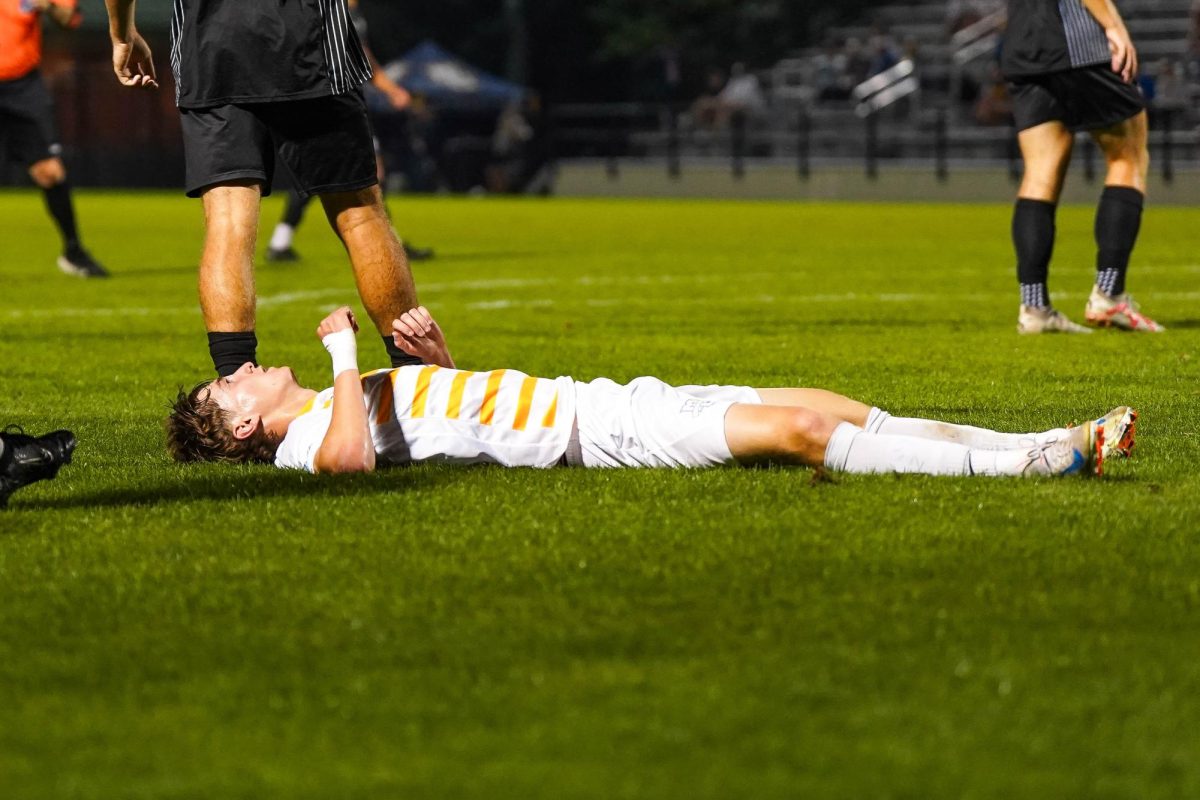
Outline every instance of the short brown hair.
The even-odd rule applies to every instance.
[[[234,463],[257,462],[273,463],[279,443],[260,427],[251,437],[237,440],[229,423],[229,414],[207,395],[211,380],[196,385],[189,393],[180,389],[166,422],[168,451],[177,462],[221,462]]]

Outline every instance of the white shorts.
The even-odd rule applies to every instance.
[[[589,467],[708,467],[732,463],[733,459],[725,436],[724,421],[729,407],[736,403],[761,404],[761,399],[754,389],[741,386],[691,386],[673,387],[654,377],[640,377],[623,386],[604,378],[587,383],[577,382],[577,422],[581,465]]]

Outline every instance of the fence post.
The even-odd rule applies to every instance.
[[[674,180],[679,178],[681,174],[680,153],[680,145],[678,125],[678,118],[674,108],[669,103],[666,107],[667,135],[667,156],[668,176]]]
[[[1021,158],[1017,131],[1014,124],[1010,130],[1010,134],[1007,140],[1007,149],[1009,169],[1009,178],[1012,183],[1017,184],[1021,182],[1021,170],[1022,158]]]
[[[948,169],[948,126],[947,111],[944,107],[937,110],[935,142],[936,174],[939,182],[944,183],[948,181],[949,174]]]
[[[1162,163],[1162,176],[1165,183],[1169,184],[1173,182],[1174,174],[1172,137],[1173,121],[1176,109],[1172,108],[1164,108],[1162,112],[1162,129],[1163,142],[1161,159]]]
[[[810,153],[811,145],[811,120],[806,106],[799,110],[797,154],[798,160],[797,164],[798,176],[801,180],[807,181],[811,175]]]
[[[866,116],[866,174],[869,179],[874,180],[878,177],[878,151],[878,123],[877,114],[873,111]]]
[[[607,175],[610,180],[617,180],[619,176],[618,151],[620,147],[620,142],[622,127],[620,122],[609,131],[606,165],[606,171]]]
[[[743,178],[745,173],[745,156],[747,125],[747,115],[741,111],[736,111],[731,116],[731,141],[732,173],[734,178],[739,180]]]

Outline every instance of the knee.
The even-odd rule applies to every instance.
[[[62,183],[66,180],[66,171],[62,161],[56,158],[50,158],[36,163],[30,167],[29,173],[33,181],[42,189],[49,189]]]
[[[785,436],[793,452],[803,452],[811,450],[823,450],[836,425],[836,421],[833,417],[803,408],[796,408],[791,411],[786,427]]]
[[[339,235],[344,235],[362,225],[381,221],[388,224],[388,217],[382,202],[382,197],[377,187],[370,187],[365,189],[322,196],[321,200],[330,224]]]

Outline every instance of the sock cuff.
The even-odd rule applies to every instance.
[[[1113,200],[1130,204],[1142,208],[1145,202],[1145,196],[1143,192],[1132,187],[1118,186],[1105,186],[1101,195],[1101,200]]]
[[[827,445],[824,460],[825,466],[829,469],[837,471],[844,471],[849,458],[849,453],[854,441],[864,430],[848,422],[842,422],[834,430]]]
[[[872,407],[869,412],[863,428],[867,433],[879,433],[886,420],[890,418],[890,414],[877,407]]]
[[[421,359],[405,352],[395,344],[393,337],[385,334],[382,338],[393,368],[414,365],[419,365],[423,363]]]
[[[1050,201],[1046,201],[1028,198],[1018,198],[1015,205],[1017,209],[1026,209],[1035,211],[1052,212],[1056,211],[1058,203]]]
[[[254,331],[247,332],[208,332],[209,350],[216,370],[221,377],[226,377],[237,371],[246,362],[256,363],[257,336]]]

